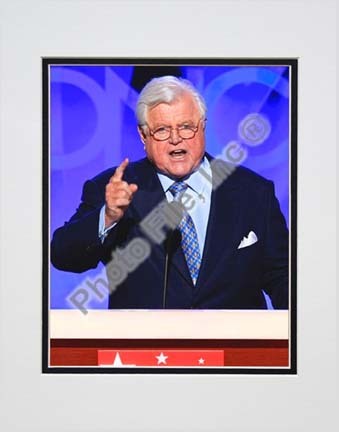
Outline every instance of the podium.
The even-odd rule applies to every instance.
[[[289,346],[290,334],[289,315],[288,311],[256,310],[108,310],[89,310],[87,316],[77,310],[50,310],[49,315],[49,367],[93,367],[98,366],[98,353],[104,351],[134,350],[138,353],[142,350],[162,351],[167,350],[218,350],[223,352],[223,366],[227,368],[290,368],[290,353]]]

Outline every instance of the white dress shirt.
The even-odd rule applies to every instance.
[[[200,167],[204,169],[205,173],[211,177],[211,170],[209,162],[206,157],[205,157],[197,170],[190,174],[188,178],[181,180],[188,185],[187,193],[192,196],[192,200],[189,201],[187,210],[193,220],[197,234],[200,252],[202,258],[205,243],[207,227],[209,217],[211,200],[212,185],[199,171]],[[158,176],[164,190],[168,202],[172,202],[174,198],[169,189],[175,181],[162,173],[158,173]]]

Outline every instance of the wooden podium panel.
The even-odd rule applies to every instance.
[[[271,367],[288,368],[290,363],[289,342],[289,320],[287,311],[91,311],[85,316],[78,311],[55,310],[50,312],[50,367],[98,366],[98,350],[145,350],[149,349],[163,351],[167,349],[184,350],[190,349],[199,350],[224,350],[224,367],[239,367],[250,368]]]

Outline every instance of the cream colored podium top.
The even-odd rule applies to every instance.
[[[281,340],[288,339],[290,334],[289,315],[288,311],[259,310],[91,310],[85,315],[78,310],[50,310],[49,315],[49,337],[55,339],[73,338],[108,339],[218,339],[266,339]]]

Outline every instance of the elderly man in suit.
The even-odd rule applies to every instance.
[[[131,164],[126,158],[117,168],[108,169],[84,184],[81,206],[68,222],[54,232],[51,247],[52,264],[59,269],[74,272],[81,272],[97,266],[100,261],[106,264],[109,287],[109,308],[181,309],[262,309],[267,307],[263,291],[269,295],[275,308],[288,309],[288,231],[271,182],[245,168],[214,159],[205,152],[205,135],[206,107],[202,97],[189,81],[169,76],[152,79],[140,93],[136,111],[139,135],[145,147],[146,158]],[[134,245],[134,253],[124,254],[130,245]],[[138,252],[141,257],[144,246],[144,257],[136,263]],[[161,211],[168,217],[159,219]],[[99,288],[93,285],[94,292]],[[170,214],[178,216],[176,220]]]

